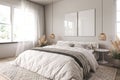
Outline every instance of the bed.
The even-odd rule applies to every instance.
[[[94,72],[97,70],[98,66],[98,64],[93,54],[93,48],[97,47],[96,46],[96,42],[95,44],[91,43],[88,46],[88,43],[83,45],[83,43],[78,42],[58,41],[56,45],[47,46],[43,47],[37,47],[30,50],[25,51],[18,56],[15,61],[10,62],[8,63],[0,64],[0,80],[2,77],[2,80],[80,80],[87,79],[91,71]],[[92,49],[89,49],[90,48]]]

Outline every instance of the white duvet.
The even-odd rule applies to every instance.
[[[68,56],[61,55],[57,54],[50,54],[47,52],[38,51],[32,50],[28,50],[19,55],[17,59],[11,64],[16,65],[17,65],[26,69],[37,73],[49,79],[58,80],[83,80],[83,70],[74,59]],[[58,46],[54,45],[55,46],[47,46],[43,48],[49,47],[52,48],[56,48],[69,50],[76,51],[83,53],[85,55],[89,62],[91,67],[91,70],[96,71],[96,69],[98,66],[97,62],[94,57],[91,51],[89,51],[85,49],[69,47]]]

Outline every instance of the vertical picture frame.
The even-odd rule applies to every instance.
[[[64,24],[64,36],[77,36],[77,12],[72,12],[74,13],[69,13],[65,15]]]
[[[90,10],[79,11],[78,14],[78,36],[95,36],[95,9],[88,9]]]

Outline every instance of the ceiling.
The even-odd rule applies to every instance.
[[[46,5],[52,3],[52,1],[54,2],[59,1],[61,0],[30,0],[31,1],[39,4]]]

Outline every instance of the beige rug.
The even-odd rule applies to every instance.
[[[0,80],[12,80],[10,79],[6,76],[2,74],[0,74]]]
[[[8,77],[10,78],[12,79],[11,80],[47,80],[49,80],[39,75],[29,71],[25,70],[21,68],[17,67],[11,65],[11,66],[8,64],[0,64],[0,72],[5,74],[5,75],[1,75],[0,73],[0,80],[6,80],[10,80],[11,79],[7,79],[9,78]],[[97,69],[96,73],[91,74],[92,77],[89,79],[86,80],[115,80],[117,69],[115,68],[103,66],[99,66],[98,71]],[[6,75],[7,77],[8,76],[7,78]]]
[[[115,80],[115,78],[117,70],[116,68],[109,67],[103,66],[99,66],[98,71],[97,69],[96,73],[93,73],[91,78],[88,80]]]

